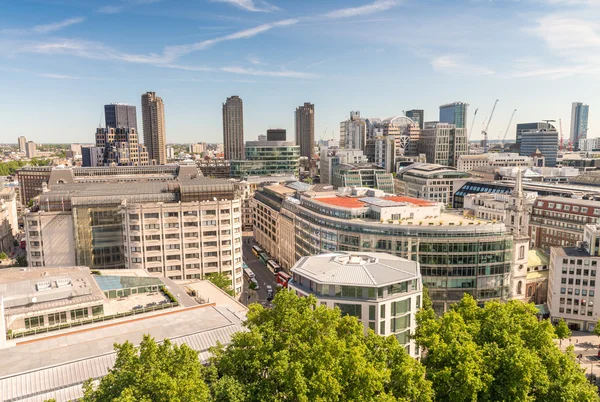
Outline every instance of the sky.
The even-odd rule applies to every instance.
[[[222,104],[228,96],[237,95],[243,99],[245,140],[253,140],[270,128],[287,128],[288,139],[294,140],[294,110],[305,102],[315,103],[315,139],[339,138],[339,123],[348,118],[350,110],[360,110],[362,117],[385,117],[402,115],[404,110],[425,109],[425,121],[438,120],[439,105],[456,101],[469,102],[467,127],[472,126],[474,111],[478,109],[470,139],[478,139],[496,98],[499,102],[488,131],[490,140],[503,138],[513,110],[518,109],[506,137],[515,139],[515,123],[561,119],[565,139],[569,137],[571,105],[576,100],[590,105],[588,138],[600,136],[600,0],[101,0],[3,0],[0,11],[0,143],[16,142],[20,134],[35,142],[93,142],[96,126],[103,124],[103,105],[114,101],[138,106],[138,124],[141,131],[140,98],[147,91],[153,91],[164,100],[168,143],[222,142]]]

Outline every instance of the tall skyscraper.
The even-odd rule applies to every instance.
[[[467,112],[468,104],[464,102],[453,102],[453,103],[442,105],[440,106],[439,119],[439,123],[445,123],[454,124],[456,128],[466,128],[467,120]]]
[[[120,103],[112,103],[104,106],[106,128],[133,128],[137,133],[137,124],[136,107],[132,105]]]
[[[516,143],[520,148],[521,144],[522,133],[526,131],[534,131],[539,132],[543,130],[549,130],[554,131],[557,129],[553,125],[548,122],[537,122],[533,123],[518,123],[516,126]],[[526,155],[529,156],[531,155]]]
[[[232,96],[227,98],[225,103],[222,105],[223,123],[224,160],[240,160],[244,159],[244,140],[243,117],[243,100],[238,96]]]
[[[588,122],[588,118],[589,106],[579,102],[572,103],[571,123],[570,136],[570,141],[572,142],[574,150],[579,150],[579,140],[587,138]]]
[[[147,92],[141,96],[143,125],[144,143],[148,152],[150,161],[154,161],[153,163],[162,165],[166,163],[166,137],[164,111],[164,104],[161,97],[156,96],[155,92]]]
[[[349,119],[340,123],[340,147],[347,149],[356,149],[365,150],[366,140],[366,126],[365,119],[361,119],[360,115],[360,111],[351,111]]]
[[[267,141],[286,141],[286,130],[284,129],[277,128],[275,129],[268,129],[267,132]]]
[[[18,139],[19,152],[26,152],[26,145],[27,141],[25,136],[20,136]]]
[[[36,155],[37,150],[36,149],[36,143],[32,141],[28,141],[26,144],[26,157],[29,158],[34,158]]]
[[[307,102],[297,108],[295,114],[295,134],[296,144],[300,146],[300,155],[312,159],[314,144],[314,104],[313,104]]]
[[[419,129],[420,127],[421,131],[424,127],[424,110],[420,109],[413,109],[405,112],[405,116],[409,118],[419,125]]]

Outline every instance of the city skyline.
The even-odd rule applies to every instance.
[[[220,106],[224,98],[236,94],[244,99],[248,118],[245,122],[246,140],[253,140],[270,128],[294,129],[294,108],[305,102],[314,103],[319,111],[315,121],[315,139],[339,137],[339,124],[351,110],[360,110],[364,117],[401,115],[403,110],[425,109],[425,121],[437,120],[439,105],[457,101],[469,103],[468,122],[472,121],[474,109],[480,109],[470,139],[480,139],[481,126],[497,97],[500,101],[489,130],[489,141],[501,138],[513,109],[518,110],[510,131],[514,133],[516,123],[562,118],[564,138],[568,137],[571,103],[576,101],[591,105],[588,138],[599,137],[594,128],[600,120],[593,111],[599,99],[590,83],[600,72],[597,66],[600,34],[594,22],[600,15],[598,2],[570,0],[526,0],[518,2],[459,1],[446,4],[430,1],[342,1],[294,3],[228,0],[222,1],[183,2],[175,11],[166,1],[56,2],[38,0],[32,6],[14,3],[4,6],[0,22],[0,68],[7,79],[0,87],[12,96],[5,106],[7,129],[17,136],[44,130],[47,142],[83,142],[82,133],[91,139],[98,120],[98,106],[114,101],[139,105],[139,95],[150,88],[160,94],[169,108],[169,142],[218,142],[222,134]],[[65,111],[71,112],[69,128],[61,125]],[[27,110],[35,109],[39,119],[26,119]],[[366,96],[376,87],[386,87],[375,96]],[[153,33],[138,28],[142,26],[155,25]],[[116,29],[104,30],[108,22]],[[554,59],[551,67],[543,60]],[[352,56],[353,64],[343,61]]]

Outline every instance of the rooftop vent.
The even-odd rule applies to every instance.
[[[38,282],[36,285],[36,290],[39,291],[44,291],[49,290],[52,288],[51,283],[50,281],[45,281],[41,282]]]

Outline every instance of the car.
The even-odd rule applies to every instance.
[[[252,278],[251,277],[250,282],[255,284],[255,290],[258,290],[259,288],[259,284],[256,278]]]
[[[266,287],[267,293],[267,299],[268,301],[272,300],[274,296],[273,289],[271,285],[267,285]]]

